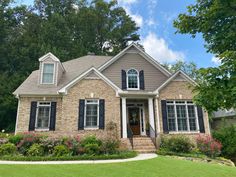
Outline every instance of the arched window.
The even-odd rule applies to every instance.
[[[127,71],[127,87],[128,89],[132,89],[136,90],[139,89],[139,76],[138,71],[134,69],[131,69]]]

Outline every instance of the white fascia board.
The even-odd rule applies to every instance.
[[[163,73],[167,76],[169,77],[172,74],[160,64],[158,62],[145,52],[138,46],[134,43],[132,43],[119,53],[110,60],[100,67],[99,68],[99,69],[97,70],[102,71],[108,67],[118,59],[124,55],[127,50],[133,46],[138,50],[140,55],[143,57],[149,62],[153,65]]]
[[[193,85],[197,85],[197,83],[190,77],[185,73],[182,71],[180,70],[178,71],[174,74],[167,80],[159,87],[154,91],[154,92],[158,94],[161,89],[165,87],[165,86],[169,84],[169,82],[170,82],[179,74],[181,74],[186,80],[187,81]]]
[[[113,83],[106,77],[95,68],[93,67],[89,69],[79,76],[73,80],[65,86],[61,88],[58,92],[59,93],[64,93],[66,94],[68,89],[74,85],[85,77],[91,72],[94,71],[98,76],[100,78],[104,81],[109,85],[117,92],[121,91],[122,90]]]
[[[61,62],[60,61],[55,55],[50,52],[48,53],[43,56],[39,58],[39,62],[43,62],[45,59],[50,58],[56,62],[58,62],[63,70],[64,72],[65,70],[65,69]]]

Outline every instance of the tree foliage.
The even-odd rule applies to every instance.
[[[113,55],[127,46],[129,41],[135,41],[139,40],[138,28],[130,16],[126,14],[125,10],[117,5],[117,1],[93,0],[94,1],[80,0],[35,0],[34,6],[24,6],[15,4],[10,0],[1,0],[0,3],[0,89],[0,129],[6,129],[13,130],[15,122],[17,102],[12,93],[20,84],[33,70],[38,69],[38,58],[46,53],[50,51],[63,61],[85,55],[90,51],[98,55]]]
[[[187,34],[191,34],[194,38],[198,33],[202,34],[205,41],[205,46],[208,52],[210,52],[219,57],[221,61],[221,65],[218,67],[212,67],[200,70],[201,78],[199,84],[196,88],[196,90],[198,93],[194,100],[198,103],[203,106],[210,112],[217,110],[219,108],[224,108],[228,109],[232,107],[236,107],[236,0],[197,0],[195,4],[188,6],[188,13],[180,14],[176,20],[174,21],[174,25],[177,29],[177,33]]]
[[[193,62],[188,62],[180,60],[178,60],[178,61],[172,64],[165,63],[163,66],[167,69],[172,73],[174,73],[180,70],[186,73],[187,75],[196,80],[198,77],[198,70],[197,65]]]

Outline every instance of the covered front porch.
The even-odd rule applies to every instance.
[[[121,137],[124,138],[129,138],[132,146],[133,148],[133,139],[136,138],[143,138],[147,137],[151,138],[152,142],[156,147],[156,138],[158,134],[159,117],[158,116],[158,106],[155,106],[158,104],[157,99],[155,95],[134,95],[129,94],[125,95],[122,95],[121,98],[121,131]]]

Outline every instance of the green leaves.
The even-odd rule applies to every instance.
[[[199,74],[200,79],[198,79],[199,84],[194,90],[198,93],[195,97],[195,101],[200,105],[206,108],[210,112],[217,110],[219,108],[227,108],[236,107],[236,91],[236,35],[236,11],[235,7],[236,1],[228,0],[197,0],[196,4],[188,6],[188,12],[184,14],[180,14],[178,18],[174,21],[174,25],[177,29],[177,32],[183,34],[190,34],[194,37],[198,33],[202,34],[205,41],[205,46],[208,52],[211,52],[220,58],[222,64],[218,67],[213,67],[199,70],[200,76]]]
[[[31,72],[39,68],[38,58],[50,51],[62,60],[60,61],[65,61],[85,55],[90,51],[98,55],[113,55],[127,46],[129,41],[135,41],[139,40],[138,28],[135,23],[126,13],[124,9],[118,6],[116,1],[94,0],[95,1],[79,0],[35,0],[34,7],[21,6],[14,4],[9,0],[1,0],[0,3],[0,89],[0,129],[5,129],[9,126],[8,130],[13,130],[16,116],[16,110],[17,102],[12,93]]]

